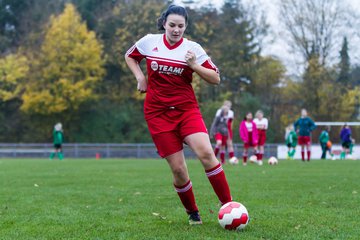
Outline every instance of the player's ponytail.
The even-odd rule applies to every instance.
[[[157,24],[158,30],[165,30],[164,27],[164,25],[167,19],[168,15],[172,14],[176,14],[184,17],[185,18],[185,22],[187,25],[188,21],[188,14],[185,8],[180,6],[175,5],[171,4],[173,5],[169,5],[169,6],[161,15],[157,20]]]

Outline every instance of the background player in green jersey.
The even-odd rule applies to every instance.
[[[51,161],[54,157],[56,153],[57,154],[59,159],[62,160],[63,160],[64,156],[62,150],[62,146],[64,139],[63,131],[61,123],[57,123],[54,127],[53,132],[53,137],[54,153],[53,151],[50,155],[50,159]]]
[[[322,152],[321,159],[326,159],[326,153],[329,152],[329,154],[333,157],[335,156],[332,153],[331,148],[332,144],[330,140],[329,134],[330,128],[328,125],[321,133],[319,137],[319,141],[322,149]]]
[[[286,128],[285,140],[288,148],[288,157],[289,159],[293,159],[296,151],[296,149],[298,138],[296,133],[292,124]]]

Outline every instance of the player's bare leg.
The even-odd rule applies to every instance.
[[[248,148],[244,147],[243,154],[243,165],[246,166],[247,164],[248,152]]]
[[[255,148],[254,146],[254,151],[257,158],[257,164],[261,166],[262,164],[263,166],[262,158],[262,154],[261,154],[264,148],[264,146],[256,146]]]
[[[233,200],[232,199],[226,177],[221,165],[215,156],[214,152],[213,152],[208,134],[200,132],[196,133],[187,136],[184,140],[194,152],[197,156],[201,162],[205,170],[207,176],[213,188],[222,205]]]
[[[226,148],[225,150],[225,145],[221,145],[220,150],[220,156],[221,164],[225,164],[225,154]]]
[[[191,225],[200,224],[202,223],[198,210],[192,188],[192,184],[190,180],[186,163],[184,155],[183,150],[178,152],[170,155],[166,157],[168,163],[173,174],[173,181],[175,189],[179,197],[189,216],[189,222]]]
[[[187,168],[183,151],[182,150],[178,152],[168,156],[166,158],[167,161],[173,174],[173,183],[178,186],[179,186],[183,185],[189,181],[188,169]]]
[[[261,162],[265,151],[265,149],[264,145],[260,145],[262,146],[259,146],[259,160],[261,160]]]
[[[216,143],[215,151],[214,151],[216,158],[217,156],[217,152],[216,150],[220,151],[220,155],[221,163],[224,164],[225,162],[225,146],[224,148],[222,140],[217,140]]]
[[[233,156],[234,158],[234,151],[233,142],[231,138],[229,136],[226,143],[229,156],[229,158],[230,160]]]

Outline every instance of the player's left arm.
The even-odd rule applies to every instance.
[[[196,56],[194,52],[190,51],[188,51],[185,56],[185,59],[189,67],[195,72],[203,79],[207,82],[211,84],[216,84],[216,85],[220,83],[220,74],[212,69],[207,68],[201,65],[196,62]]]
[[[263,130],[267,130],[268,128],[268,119],[267,118],[263,118],[264,120],[264,124],[263,122],[262,128]]]
[[[310,119],[310,131],[311,131],[315,130],[317,126],[316,125],[312,119]]]

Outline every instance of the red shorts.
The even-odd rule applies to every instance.
[[[185,137],[192,134],[200,132],[208,133],[206,127],[199,109],[195,107],[194,109],[183,111],[176,109],[170,109],[164,112],[163,114],[147,120],[148,128],[155,144],[159,155],[164,158],[165,157],[180,151],[183,149],[183,142]]]
[[[244,143],[244,148],[255,147],[258,145],[254,143],[253,144],[252,137],[252,132],[249,132],[248,137],[248,142],[246,143]]]
[[[219,133],[216,133],[215,135],[215,139],[216,141],[220,141],[223,143],[220,145],[225,146],[228,138],[228,136],[223,135]]]
[[[264,146],[266,141],[266,130],[258,130],[258,145],[260,146]]]
[[[301,145],[310,145],[311,143],[311,141],[310,136],[299,136],[298,139],[298,144]]]

